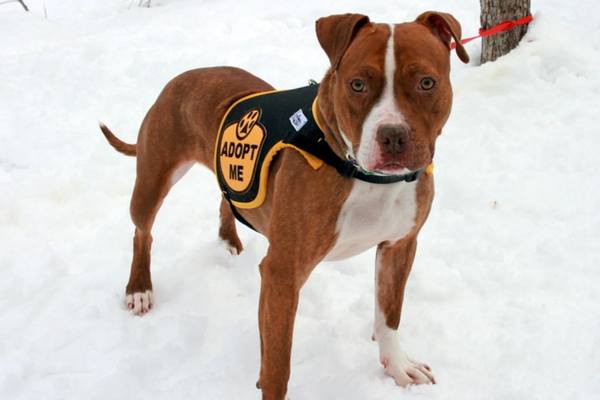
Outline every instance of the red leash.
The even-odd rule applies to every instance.
[[[534,16],[529,15],[515,20],[511,20],[505,21],[491,28],[485,30],[481,28],[479,30],[479,35],[472,37],[466,38],[461,40],[461,44],[465,44],[471,41],[481,37],[485,37],[493,35],[502,32],[508,31],[512,29],[517,26],[524,25],[532,21]],[[456,47],[456,43],[454,41],[450,46],[451,50]]]

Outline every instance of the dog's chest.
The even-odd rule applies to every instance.
[[[327,256],[325,260],[338,260],[356,255],[384,241],[396,241],[407,235],[414,226],[417,213],[416,190],[417,182],[408,183],[404,182],[393,184],[373,184],[355,180],[350,194],[343,205],[338,218],[337,225],[338,236],[334,246]]]

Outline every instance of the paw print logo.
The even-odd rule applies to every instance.
[[[250,133],[255,125],[258,121],[260,117],[260,110],[254,109],[249,111],[245,114],[243,116],[239,121],[236,130],[236,135],[239,140],[244,140]]]

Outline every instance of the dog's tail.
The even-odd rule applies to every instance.
[[[136,156],[137,151],[136,150],[136,145],[126,143],[121,140],[115,136],[112,132],[107,126],[100,122],[99,125],[102,132],[111,146],[119,152],[128,156]]]

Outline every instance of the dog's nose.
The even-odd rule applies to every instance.
[[[406,144],[409,138],[409,129],[403,125],[395,124],[386,124],[379,127],[376,134],[376,138],[383,152],[392,155],[398,154],[403,151]]]

